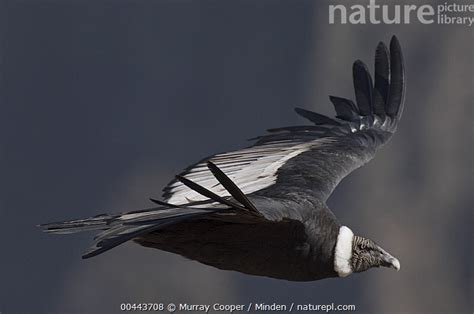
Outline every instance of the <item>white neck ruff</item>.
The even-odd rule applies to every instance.
[[[334,270],[338,273],[339,277],[345,277],[349,275],[353,272],[350,264],[350,260],[352,256],[352,244],[354,235],[350,228],[343,226],[340,227],[335,248],[334,259]]]

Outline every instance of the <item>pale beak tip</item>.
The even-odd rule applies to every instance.
[[[392,259],[394,260],[391,260],[392,267],[398,271],[400,270],[400,263],[398,259],[394,258]]]

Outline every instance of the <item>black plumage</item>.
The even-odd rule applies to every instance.
[[[321,114],[316,113],[311,111],[300,108],[295,108],[295,110],[298,114],[312,122],[317,125],[331,125],[338,126],[341,124],[340,123],[332,119]]]
[[[366,65],[362,61],[358,60],[353,64],[353,80],[356,99],[359,110],[359,114],[362,116],[371,116],[373,112],[372,98],[373,90],[373,85],[371,77]]]
[[[337,116],[336,117],[343,120],[350,121],[354,121],[359,118],[359,113],[357,108],[355,104],[350,100],[344,98],[333,96],[329,96],[330,100],[333,104],[335,108]]]
[[[378,148],[389,140],[395,131],[403,110],[405,83],[402,52],[397,39],[393,37],[388,50],[382,42],[378,45],[375,58],[375,84],[362,61],[354,62],[353,73],[356,103],[340,97],[330,96],[337,115],[335,119],[297,107],[297,113],[315,124],[311,126],[293,126],[270,129],[268,134],[257,137],[252,146],[236,151],[218,154],[204,159],[189,167],[166,186],[163,191],[164,200],[149,199],[159,207],[116,214],[105,214],[86,219],[40,225],[45,231],[51,233],[71,233],[80,231],[99,230],[94,244],[83,258],[95,256],[131,239],[142,245],[175,253],[194,260],[223,269],[234,270],[249,274],[292,280],[304,281],[341,276],[379,266],[400,268],[400,262],[370,240],[354,235],[349,228],[342,226],[326,204],[326,200],[340,181],[347,175],[373,158]]]
[[[375,64],[375,81],[373,97],[374,114],[378,115],[383,119],[385,119],[385,105],[387,102],[389,90],[389,77],[390,73],[389,58],[390,58],[388,50],[386,46],[383,42],[380,42],[376,49]]]
[[[400,119],[401,115],[403,111],[405,92],[405,76],[404,65],[401,47],[400,46],[399,41],[394,38],[390,43],[390,81],[389,94],[385,109],[387,114],[392,118]]]
[[[243,205],[245,209],[259,216],[261,215],[257,209],[252,203],[245,195],[235,184],[228,176],[213,163],[210,160],[207,164],[209,169],[222,186],[227,190],[234,199]]]

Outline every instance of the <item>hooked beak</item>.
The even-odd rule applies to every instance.
[[[399,260],[391,255],[380,247],[378,247],[379,250],[381,255],[382,265],[382,266],[396,269],[398,272],[400,269],[400,264]]]

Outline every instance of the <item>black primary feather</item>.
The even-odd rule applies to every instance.
[[[359,113],[357,108],[355,104],[351,100],[339,97],[333,96],[329,96],[330,100],[333,104],[335,108],[337,115],[336,117],[343,120],[350,121],[354,121],[359,118]]]
[[[371,77],[365,64],[362,61],[358,60],[353,64],[353,81],[356,99],[360,114],[363,116],[368,116],[372,115],[373,111],[372,100],[373,86]]]
[[[300,108],[295,108],[296,113],[305,118],[311,121],[317,125],[325,125],[323,124],[338,126],[340,125],[340,123],[326,116],[307,110]]]
[[[210,160],[207,164],[209,169],[213,173],[215,177],[227,191],[231,194],[233,198],[239,202],[246,208],[250,211],[260,216],[262,215],[259,212],[249,199],[245,195],[229,177],[220,169],[213,163]]]
[[[393,36],[390,43],[390,84],[389,95],[386,108],[386,112],[389,116],[398,120],[401,116],[403,110],[404,102],[405,87],[404,80],[404,64],[402,52],[398,39],[394,36]]]
[[[387,103],[388,96],[389,90],[389,74],[390,76],[389,58],[390,58],[388,50],[386,46],[383,42],[380,42],[377,47],[376,51],[375,60],[375,83],[373,97],[373,101],[374,113],[379,116],[383,119],[385,118],[385,107]]]
[[[225,205],[238,209],[247,210],[247,209],[224,198],[218,195],[204,187],[182,176],[176,176],[177,179],[185,185],[191,189],[208,198]]]

